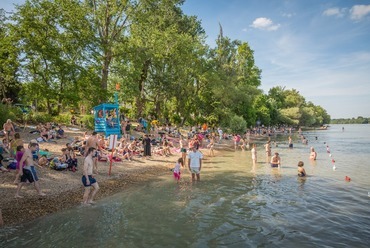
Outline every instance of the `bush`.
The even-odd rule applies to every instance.
[[[231,118],[229,123],[229,127],[233,133],[238,133],[240,134],[245,132],[247,127],[247,122],[245,121],[243,117],[235,115]]]
[[[39,112],[37,113],[33,113],[30,115],[29,116],[29,122],[32,123],[36,124],[41,123],[51,122],[53,121],[53,117],[50,115],[45,113]]]
[[[83,121],[82,122],[82,123],[85,127],[86,128],[90,129],[94,129],[94,116],[92,115],[82,115],[78,121],[79,122]]]
[[[8,120],[6,119],[11,119],[13,121],[22,121],[23,115],[22,111],[19,108],[8,105],[2,104],[0,104],[0,121],[1,127],[0,129],[2,129],[2,124],[6,122]]]
[[[53,117],[53,121],[56,123],[60,124],[69,125],[71,120],[72,115],[68,113],[63,113]]]

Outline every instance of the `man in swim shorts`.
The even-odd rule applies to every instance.
[[[94,200],[93,202],[94,197],[99,189],[99,186],[95,178],[93,177],[94,159],[93,157],[96,151],[96,148],[92,147],[90,147],[87,151],[87,155],[84,160],[84,166],[83,171],[82,182],[85,188],[84,194],[83,197],[83,204],[87,205],[94,204]],[[91,185],[94,189],[91,193]]]
[[[271,158],[271,167],[276,168],[276,167],[280,167],[280,160],[279,153],[275,152],[274,156]]]
[[[38,149],[38,144],[34,143],[30,143],[29,145],[29,149],[26,149],[19,163],[20,165],[24,165],[23,170],[20,166],[19,176],[21,177],[21,181],[18,185],[17,191],[15,197],[19,198],[23,198],[19,194],[20,191],[23,186],[27,181],[30,183],[34,183],[34,186],[40,196],[45,196],[45,194],[41,191],[38,180],[39,180],[36,171],[34,164],[33,156],[32,153]]]

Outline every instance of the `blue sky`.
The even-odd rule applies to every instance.
[[[219,31],[219,22],[223,28],[223,34],[233,40],[236,39],[247,42],[254,51],[256,65],[262,70],[262,89],[267,93],[270,88],[276,86],[284,86],[296,89],[309,101],[326,109],[332,118],[370,117],[370,0],[356,1],[334,0],[193,0],[186,0],[183,9],[185,14],[198,16],[207,35],[207,43],[213,47]],[[25,0],[1,0],[0,7],[11,11],[13,3],[23,3]]]
[[[262,89],[267,93],[270,88],[278,85],[296,89],[309,101],[326,109],[332,118],[347,118],[361,116],[370,118],[370,1],[281,0],[187,0],[182,8],[186,14],[198,16],[208,36],[207,43],[213,47],[219,31],[219,22],[222,26],[224,35],[230,38],[248,42],[254,52],[256,65],[262,70]]]

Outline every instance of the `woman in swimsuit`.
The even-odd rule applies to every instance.
[[[11,120],[9,119],[5,122],[7,123],[4,123],[3,127],[5,135],[6,140],[7,139],[9,145],[10,139],[11,136],[12,138],[15,132],[15,130]]]
[[[310,153],[310,159],[312,160],[316,160],[317,156],[317,154],[314,149],[314,147],[311,147],[310,150],[311,150]]]

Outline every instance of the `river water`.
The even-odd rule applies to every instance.
[[[282,161],[282,169],[271,168],[267,165],[262,144],[258,146],[258,164],[253,169],[250,151],[225,152],[220,156],[205,160],[200,183],[190,183],[188,171],[183,171],[183,180],[178,186],[173,180],[171,172],[142,185],[132,187],[120,193],[100,201],[93,207],[79,207],[47,216],[19,226],[0,229],[0,247],[170,247],[298,247],[370,247],[370,165],[370,125],[332,125],[328,130],[312,131],[303,133],[309,140],[308,146],[301,143],[297,135],[293,135],[294,149],[288,149],[287,136],[271,138],[278,141],[278,147],[273,147],[272,152],[279,151]],[[304,179],[297,177],[297,164],[298,160],[303,160],[308,177]],[[310,146],[314,146],[319,155],[316,163],[308,160]],[[325,148],[329,145],[331,157]],[[346,176],[351,178],[350,183],[345,180]],[[337,169],[333,170],[332,158]]]

